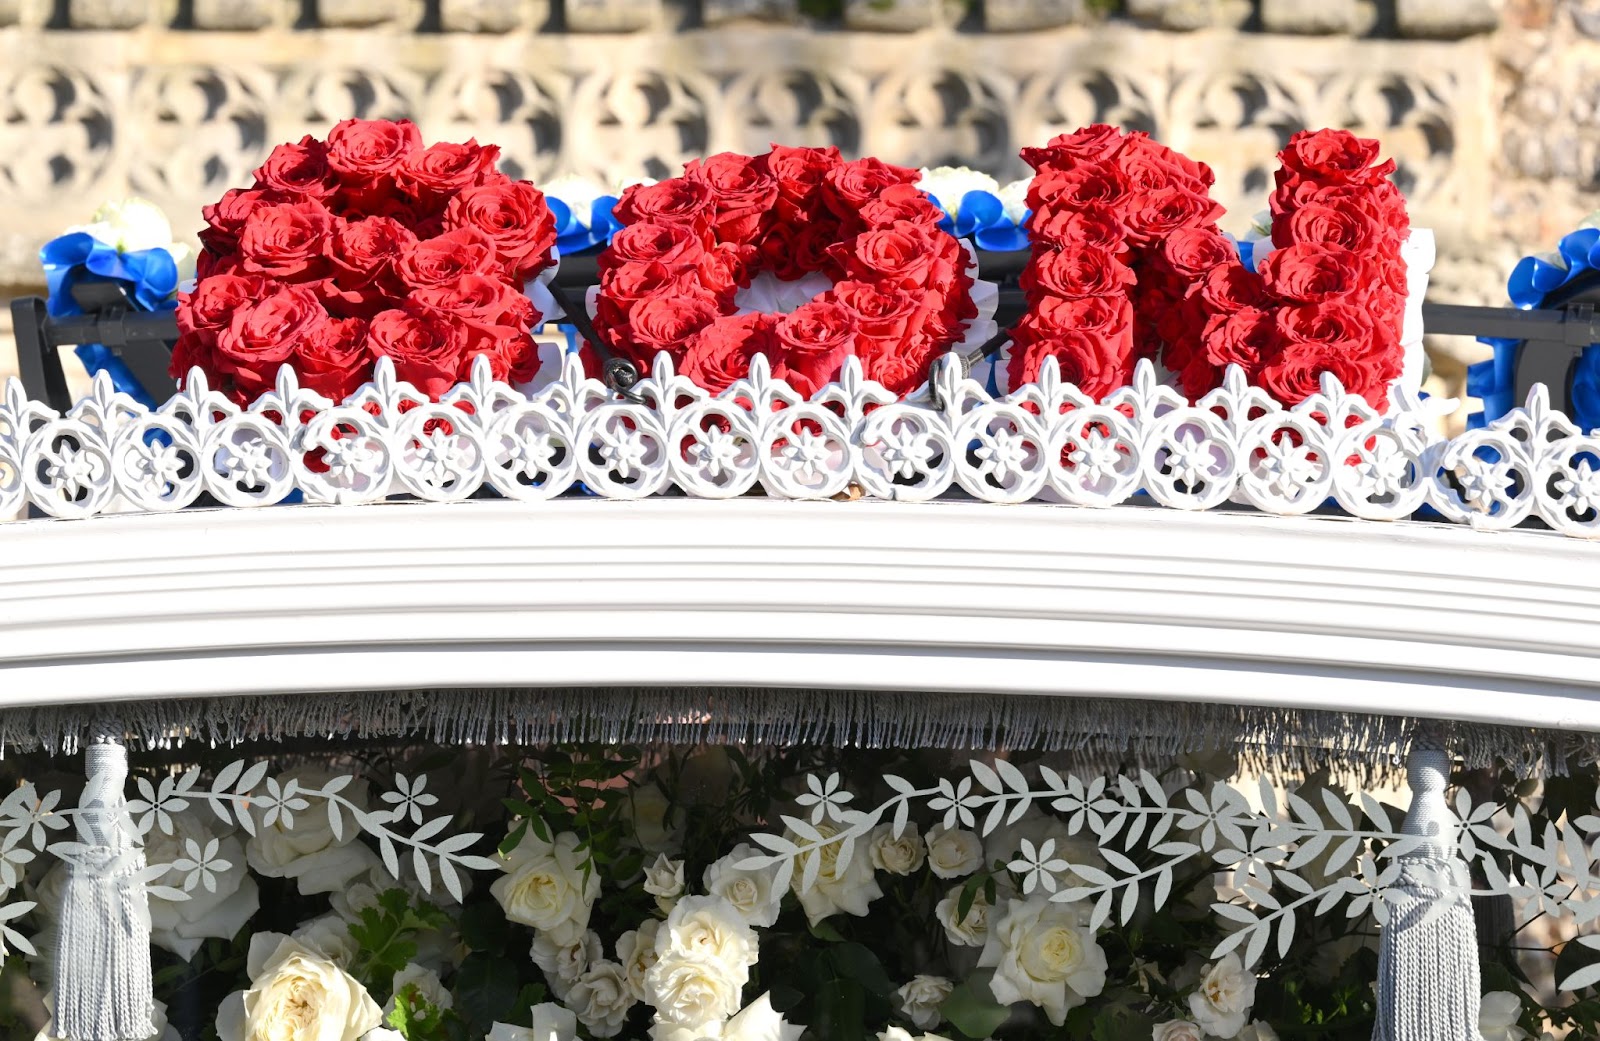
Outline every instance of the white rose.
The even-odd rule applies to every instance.
[[[667,1025],[698,1030],[718,1026],[739,1010],[742,984],[748,977],[748,968],[744,966],[732,967],[712,955],[674,953],[659,956],[646,975],[647,1002],[655,1008],[657,1019]]]
[[[670,912],[676,900],[685,890],[684,861],[680,859],[675,860],[659,853],[654,863],[645,870],[643,886],[645,892],[656,897],[656,903],[663,912]]]
[[[902,1011],[918,1028],[926,1030],[938,1025],[942,1018],[940,1007],[953,991],[954,987],[952,981],[944,977],[929,975],[917,975],[896,991]]]
[[[306,810],[292,812],[293,826],[288,826],[281,814],[270,826],[262,824],[265,811],[259,811],[255,834],[245,843],[248,866],[262,876],[294,878],[301,895],[338,892],[379,862],[375,854],[356,839],[360,829],[348,822],[339,838],[334,837],[324,799],[304,797],[303,790],[319,788],[335,775],[327,771],[303,770],[278,777],[280,786],[295,780],[302,797],[311,804]],[[367,798],[367,782],[354,779],[339,794],[345,799],[364,809]]]
[[[739,844],[731,853],[708,866],[703,877],[704,887],[710,895],[721,896],[734,906],[750,925],[765,928],[775,924],[781,908],[782,892],[774,889],[776,865],[753,869],[741,869],[734,866],[749,858],[762,854],[750,844]]]
[[[730,1019],[722,1028],[720,1041],[796,1041],[805,1032],[805,1027],[789,1023],[771,1007],[770,994],[763,994]]]
[[[570,989],[591,964],[603,956],[603,947],[597,934],[591,931],[568,943],[559,943],[553,934],[541,932],[536,935],[530,950],[531,958],[544,974],[553,993],[564,1002]]]
[[[618,960],[622,965],[632,993],[640,1001],[646,1001],[645,976],[656,961],[656,944],[661,921],[647,918],[638,929],[625,932],[618,938],[616,946]]]
[[[160,248],[173,252],[174,260],[180,262],[188,252],[187,247],[174,243],[171,225],[163,211],[154,204],[140,197],[105,202],[93,215],[89,224],[72,227],[68,232],[85,232],[100,242],[120,252],[132,252]]]
[[[927,853],[925,845],[914,823],[908,823],[902,831],[898,839],[893,837],[893,826],[889,824],[880,825],[872,831],[868,844],[869,857],[874,868],[902,876],[909,875],[921,868],[926,860]]]
[[[813,849],[798,858],[791,885],[812,925],[836,913],[845,912],[855,916],[868,915],[870,902],[882,896],[882,890],[877,884],[869,856],[853,855],[842,865],[839,860],[840,842],[825,842],[820,849]],[[812,857],[821,858],[812,886],[802,891],[801,887]],[[831,839],[839,830],[832,825],[824,823],[814,826],[823,840]],[[796,834],[785,833],[791,841],[802,841]]]
[[[565,1000],[575,1013],[579,1021],[596,1037],[612,1037],[621,1031],[630,1010],[637,1001],[632,992],[622,966],[614,962],[599,959],[578,978]]]
[[[542,1003],[532,1006],[532,1027],[518,1027],[503,1023],[493,1023],[484,1041],[578,1041],[578,1023],[573,1012],[555,1003]]]
[[[397,995],[408,986],[415,987],[417,995],[424,1001],[441,1010],[453,1008],[453,997],[449,989],[444,986],[438,973],[412,961],[394,974],[392,986],[393,993]],[[391,997],[383,1010],[386,1017],[395,1007],[395,998]]]
[[[1201,1030],[1196,1024],[1182,1020],[1171,1020],[1156,1024],[1153,1030],[1152,1041],[1204,1041]]]
[[[944,928],[948,941],[958,946],[983,947],[988,941],[992,908],[983,889],[977,891],[965,917],[957,918],[963,886],[955,886],[936,906],[936,916]]]
[[[360,1041],[406,1041],[405,1036],[396,1030],[384,1027],[377,1027],[363,1035]]]
[[[1024,1000],[1041,1007],[1055,1026],[1063,1025],[1066,1012],[1100,993],[1106,982],[1107,958],[1089,930],[1081,924],[1081,909],[1070,904],[1056,903],[1041,895],[1010,903],[1004,916],[993,927],[978,964],[996,969],[990,986],[996,1000],[1005,1005]]]
[[[168,1023],[167,1008],[166,1004],[158,999],[153,999],[151,1019],[154,1032],[148,1036],[149,1041],[180,1041],[180,1036],[175,1028]],[[34,1037],[34,1041],[64,1041],[52,1033],[54,1021],[47,1019],[44,1025]],[[54,996],[47,992],[42,996],[44,1006],[47,1012],[54,1009]]]
[[[336,915],[330,914],[308,921],[297,928],[290,938],[304,948],[342,968],[348,968],[359,952],[360,946],[351,934],[348,921]]]
[[[975,191],[998,195],[1000,188],[996,179],[989,175],[966,167],[941,166],[936,168],[922,168],[917,187],[935,197],[945,211],[953,217],[959,216],[960,205],[966,194]]]
[[[585,228],[590,226],[594,201],[609,193],[601,184],[583,177],[567,174],[542,182],[541,187],[547,199],[557,199],[566,205],[579,224]]]
[[[630,821],[636,840],[642,849],[650,853],[676,852],[681,842],[679,834],[683,823],[682,809],[674,809],[663,791],[656,784],[647,784],[631,789],[628,800],[623,804],[622,815]]]
[[[758,941],[755,933],[734,907],[724,897],[684,897],[668,916],[657,934],[656,951],[658,960],[676,954],[712,957],[728,967],[742,988],[748,979],[748,969],[758,961]]]
[[[1526,1041],[1531,1035],[1517,1023],[1522,1010],[1520,995],[1512,992],[1499,991],[1483,994],[1481,1001],[1478,1028],[1485,1041]]]
[[[972,832],[960,829],[946,830],[941,823],[930,829],[927,839],[929,865],[934,874],[940,878],[949,879],[969,875],[983,866],[983,847],[978,837]]]
[[[145,839],[146,861],[151,864],[171,864],[180,859],[203,860],[212,885],[199,878],[188,890],[189,900],[169,900],[153,893],[149,899],[152,943],[175,953],[186,962],[193,958],[206,938],[231,939],[259,909],[259,891],[248,870],[244,844],[232,829],[222,827],[212,816],[191,812],[172,815],[173,834],[169,835],[155,827]],[[172,871],[161,882],[178,888],[189,884],[182,872]],[[212,841],[218,844],[208,857]],[[200,858],[191,855],[198,850]]]
[[[584,875],[589,854],[577,852],[578,837],[570,832],[557,835],[553,844],[541,841],[530,830],[508,858],[506,873],[492,884],[491,893],[504,909],[509,920],[546,932],[558,943],[570,943],[579,939],[587,928],[592,906],[600,891],[599,872],[591,869]]]
[[[1254,1021],[1246,1025],[1237,1036],[1237,1041],[1281,1041],[1280,1037],[1270,1025],[1263,1021]]]
[[[336,913],[352,922],[359,921],[362,909],[377,908],[379,895],[384,889],[392,887],[393,881],[380,863],[370,871],[366,879],[355,880],[339,891],[331,894],[329,898],[331,907]]]
[[[229,995],[218,1010],[217,1027],[220,1041],[354,1041],[381,1023],[381,1011],[362,986],[342,969],[282,934],[259,933],[252,937],[247,962],[247,973],[251,981],[250,989]]]
[[[1230,953],[1206,969],[1202,975],[1197,991],[1188,998],[1191,1014],[1203,1030],[1220,1038],[1234,1038],[1247,1020],[1255,998],[1257,979],[1253,973],[1245,971],[1239,956]]]

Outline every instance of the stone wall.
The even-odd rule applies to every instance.
[[[1022,174],[1017,148],[1098,119],[1145,130],[1215,167],[1233,231],[1264,205],[1276,149],[1301,126],[1344,126],[1385,141],[1419,224],[1436,229],[1441,247],[1436,297],[1464,301],[1495,301],[1519,246],[1545,246],[1584,214],[1599,168],[1600,13],[1593,0],[1522,0],[1499,14],[1487,0],[1131,0],[1112,12],[1099,0],[708,0],[686,6],[654,0],[0,0],[0,297],[38,284],[37,245],[108,198],[134,192],[160,202],[183,232],[195,230],[200,206],[246,178],[273,143],[319,132],[345,116],[413,117],[430,139],[474,136],[503,145],[508,170],[537,180],[568,172],[611,179],[672,173],[689,157],[727,149],[759,150],[772,141],[826,145],[914,165],[962,162],[1006,178]],[[1435,359],[1449,376],[1459,366],[1443,344]]]

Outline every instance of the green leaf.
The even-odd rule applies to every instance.
[[[498,953],[474,952],[464,960],[457,974],[455,990],[457,1005],[472,1023],[486,1031],[494,1021],[507,1021],[514,1009],[520,987],[515,964]]]
[[[529,828],[529,822],[538,818],[524,818],[518,824],[501,842],[498,847],[498,851],[503,855],[508,855],[520,845]]]
[[[972,907],[976,900],[976,896],[980,888],[984,888],[993,889],[992,877],[985,873],[980,873],[971,876],[963,886],[957,906],[957,914],[956,919],[958,924],[965,921]],[[986,899],[992,899],[986,891]]]
[[[834,964],[841,976],[854,981],[876,996],[887,998],[897,990],[876,955],[862,944],[847,942],[831,948],[829,952]]]
[[[942,1014],[956,1030],[966,1037],[976,1039],[989,1038],[1010,1017],[1010,1009],[995,1001],[988,985],[990,974],[984,973],[975,976],[954,989],[941,1007]]]
[[[1150,1036],[1154,1033],[1155,1019],[1139,1014],[1127,1006],[1118,1005],[1103,1009],[1093,1019],[1089,1035],[1092,1041],[1124,1041],[1128,1038],[1141,1038]]]
[[[808,927],[814,937],[830,942],[844,942],[845,938],[828,920],[824,919]]]
[[[461,939],[471,950],[501,952],[509,946],[511,927],[503,909],[496,902],[484,902],[471,905],[463,909],[460,921]]]

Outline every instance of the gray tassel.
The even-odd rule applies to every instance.
[[[68,876],[63,895],[55,960],[54,1035],[67,1041],[141,1041],[154,1035],[149,912],[144,880],[145,857],[136,841],[123,794],[128,772],[127,751],[120,743],[102,738],[86,748],[87,780],[77,820],[77,836],[82,849],[68,860]]]
[[[1470,888],[1465,864],[1458,856],[1445,794],[1451,760],[1443,750],[1417,742],[1413,746],[1407,764],[1413,799],[1403,827],[1404,834],[1430,837],[1411,854],[1401,858],[1402,871],[1395,889],[1402,898],[1391,904],[1390,917],[1381,934],[1373,1041],[1481,1041],[1478,1026],[1480,994],[1477,936],[1469,894]]]

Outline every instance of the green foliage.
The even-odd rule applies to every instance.
[[[359,920],[350,924],[349,932],[360,948],[350,971],[373,995],[389,995],[394,974],[414,959],[417,949],[415,938],[420,932],[445,928],[451,921],[439,908],[419,900],[414,902],[406,890],[390,889],[379,894],[376,906],[362,909],[358,916]]]

